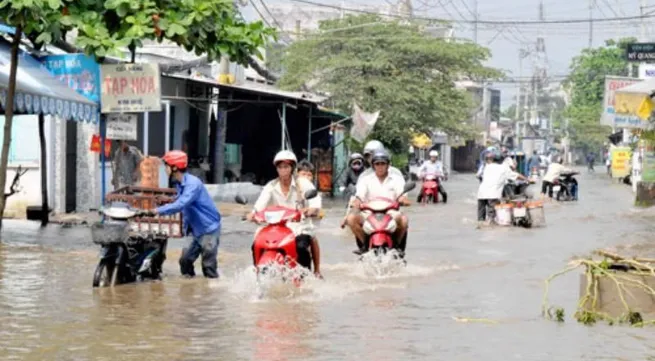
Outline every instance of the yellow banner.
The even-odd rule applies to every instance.
[[[613,178],[620,178],[628,176],[630,174],[631,166],[630,168],[631,150],[629,147],[617,147],[612,149],[611,154],[611,170]]]
[[[649,96],[645,94],[631,93],[617,93],[615,96],[615,108],[617,114],[636,115],[643,120],[648,120],[653,110],[654,105]]]
[[[411,142],[414,147],[423,149],[428,148],[432,146],[432,142],[430,137],[423,133],[419,134],[415,134],[411,141]]]

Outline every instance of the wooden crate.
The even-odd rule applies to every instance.
[[[131,186],[128,186],[119,189],[111,193],[106,196],[106,202],[125,202],[134,208],[148,210],[173,202],[177,193],[175,189],[165,188],[158,188]],[[164,235],[168,237],[178,238],[183,236],[183,224],[182,213],[167,216],[143,217],[135,217],[130,223],[131,232],[139,234],[147,234]]]

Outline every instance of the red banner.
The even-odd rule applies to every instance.
[[[96,153],[100,153],[101,149],[100,140],[101,139],[99,135],[95,134],[92,137],[90,147],[90,151]],[[111,152],[111,142],[109,139],[105,139],[104,144],[105,142],[105,157],[109,157]]]

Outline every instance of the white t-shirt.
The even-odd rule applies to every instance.
[[[571,170],[558,163],[551,163],[548,167],[546,173],[543,178],[543,181],[551,182],[552,183],[557,177],[558,179],[562,172],[570,172]]]
[[[516,167],[516,162],[510,157],[508,156],[504,159],[503,164],[505,165],[511,168],[511,169],[515,169]]]
[[[385,197],[394,200],[402,194],[405,183],[404,178],[390,172],[384,180],[381,182],[374,172],[364,176],[360,176],[356,188],[356,196],[365,203],[376,197]]]
[[[506,164],[491,163],[485,165],[482,176],[482,181],[480,184],[477,197],[479,199],[501,199],[503,189],[508,180],[515,180],[518,178],[518,174],[510,169]]]
[[[263,189],[259,197],[253,206],[256,211],[261,211],[267,207],[277,205],[292,208],[296,208],[298,197],[298,191],[295,179],[292,179],[290,189],[286,197],[281,190],[280,181],[276,178],[268,183]],[[315,189],[314,185],[308,180],[299,176],[297,180],[300,186],[300,193],[303,194],[309,190]],[[307,200],[307,208],[313,208],[320,209],[322,206],[322,201],[320,195],[315,196],[317,197]]]
[[[440,161],[433,162],[429,160],[425,162],[424,162],[419,171],[420,176],[424,176],[428,174],[433,174],[439,176],[443,176],[444,174],[444,167],[442,162]]]

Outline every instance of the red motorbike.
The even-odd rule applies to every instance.
[[[422,198],[421,196],[422,204],[424,205],[432,203],[438,203],[438,195],[439,179],[437,175],[433,174],[427,174],[424,178],[422,185]]]
[[[375,255],[380,255],[385,254],[390,250],[394,248],[393,245],[392,234],[396,231],[397,225],[392,216],[387,213],[391,210],[398,210],[400,207],[398,200],[401,196],[415,188],[416,184],[413,182],[407,182],[401,195],[395,200],[382,197],[373,198],[366,203],[360,205],[360,211],[368,211],[372,213],[364,219],[363,226],[364,233],[366,234],[369,251],[373,251]],[[406,241],[406,234],[403,241]]]
[[[281,206],[270,206],[261,211],[254,214],[254,222],[267,224],[256,234],[253,246],[253,259],[258,275],[267,273],[271,270],[280,269],[283,271],[281,276],[284,281],[288,280],[286,273],[298,266],[297,259],[296,236],[292,230],[287,226],[287,222],[299,222],[302,218],[302,213],[299,207],[293,208]],[[311,199],[317,196],[318,192],[315,190],[310,190],[305,193],[305,199]],[[247,200],[241,196],[236,196],[236,202],[240,204],[247,204]],[[301,279],[295,277],[291,280],[298,286]]]

